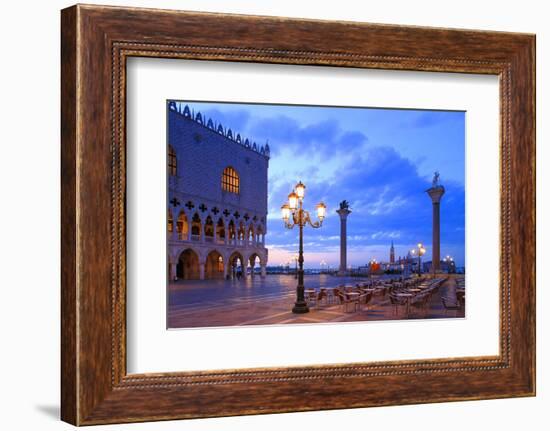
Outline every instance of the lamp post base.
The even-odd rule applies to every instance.
[[[293,313],[298,314],[302,314],[307,313],[309,312],[309,308],[306,302],[305,301],[301,302],[297,301],[294,306],[292,310]]]

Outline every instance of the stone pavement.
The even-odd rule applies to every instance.
[[[173,328],[221,327],[227,326],[264,325],[328,323],[429,318],[449,318],[464,317],[464,310],[445,310],[441,301],[441,295],[450,296],[454,294],[454,281],[450,280],[440,287],[439,291],[433,294],[429,306],[426,310],[421,310],[411,307],[408,317],[404,306],[396,310],[390,303],[387,297],[375,296],[367,306],[363,305],[356,312],[347,312],[341,304],[311,305],[309,313],[298,315],[291,312],[295,297],[295,291],[287,291],[261,294],[241,297],[219,298],[214,297],[203,301],[186,304],[181,301],[171,301],[174,305],[168,306],[168,327]],[[178,286],[171,286],[170,293],[170,298],[178,295]],[[185,293],[185,288],[180,291]]]

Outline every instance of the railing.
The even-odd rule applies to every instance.
[[[191,238],[191,240],[194,241],[200,241],[201,236],[199,235],[193,235],[192,233]]]

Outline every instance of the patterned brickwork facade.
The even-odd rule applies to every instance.
[[[206,118],[177,102],[168,102],[168,235],[169,275],[171,280],[181,278],[187,279],[226,278],[238,275],[246,276],[254,274],[254,265],[259,265],[264,276],[268,257],[265,245],[267,206],[267,190],[269,155],[269,147],[250,142],[231,130]],[[225,175],[226,182],[231,180],[231,187],[223,189],[224,173],[231,172],[231,177]]]

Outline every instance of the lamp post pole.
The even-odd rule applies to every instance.
[[[309,309],[305,300],[305,292],[304,281],[303,264],[304,260],[303,255],[303,213],[302,202],[300,199],[299,208],[299,243],[298,266],[298,270],[297,299],[292,311],[297,314],[309,312]]]
[[[298,280],[296,294],[296,301],[292,310],[293,313],[300,314],[309,312],[309,308],[305,299],[304,276],[303,263],[304,265],[303,248],[303,230],[307,223],[313,228],[321,228],[326,212],[326,205],[322,202],[316,206],[318,219],[317,221],[312,221],[309,212],[303,209],[303,201],[305,193],[305,185],[300,181],[295,187],[288,197],[288,202],[281,207],[282,211],[282,217],[286,228],[291,229],[297,225],[299,229],[299,250],[297,264],[297,276]]]
[[[454,261],[452,257],[448,255],[447,255],[445,259],[444,260],[446,264],[447,268],[447,273],[455,272],[454,271]]]
[[[423,243],[419,243],[416,248],[416,249],[411,250],[411,254],[413,255],[417,254],[418,256],[418,275],[420,278],[421,274],[421,257],[425,254],[426,250],[422,244]]]

